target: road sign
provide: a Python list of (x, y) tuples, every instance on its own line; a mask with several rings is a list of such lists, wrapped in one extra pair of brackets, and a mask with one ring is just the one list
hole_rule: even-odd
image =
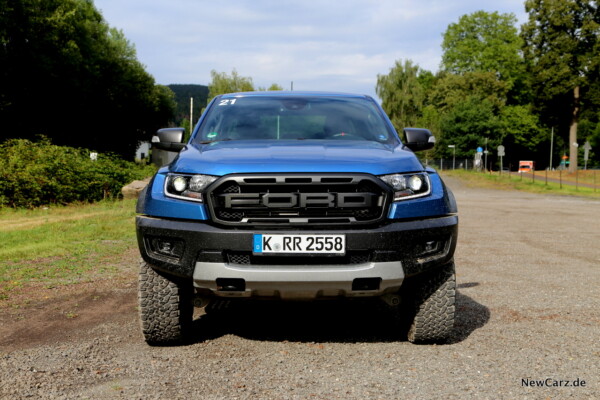
[(482, 147), (478, 147), (476, 151), (478, 152), (476, 153), (483, 153), (483, 148)]
[(497, 148), (497, 154), (500, 158), (500, 168), (499, 173), (502, 174), (503, 166), (503, 156), (505, 156), (505, 148), (503, 145), (499, 145)]

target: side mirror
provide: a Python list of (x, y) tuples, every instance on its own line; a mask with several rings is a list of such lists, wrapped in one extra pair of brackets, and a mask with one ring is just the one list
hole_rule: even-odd
[(186, 145), (183, 141), (185, 129), (183, 128), (164, 128), (158, 130), (156, 134), (152, 139), (152, 148), (169, 151), (178, 152), (186, 146)]
[(406, 138), (405, 145), (413, 151), (421, 151), (430, 149), (434, 147), (435, 143), (435, 138), (431, 132), (427, 129), (417, 128), (404, 128), (404, 133)]

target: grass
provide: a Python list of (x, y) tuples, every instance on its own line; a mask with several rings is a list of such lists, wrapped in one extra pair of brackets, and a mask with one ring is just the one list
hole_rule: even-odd
[(75, 205), (27, 210), (0, 209), (0, 299), (6, 299), (11, 291), (26, 284), (36, 283), (48, 288), (93, 279), (99, 275), (115, 272), (120, 258), (125, 250), (136, 246), (134, 222), (135, 212), (135, 199), (121, 201), (105, 201), (93, 204)]
[[(582, 170), (577, 172), (577, 174), (573, 173), (569, 173), (566, 171), (547, 171), (548, 177), (559, 180), (560, 179), (568, 181), (572, 183), (576, 182), (600, 186), (600, 171), (592, 170)], [(546, 171), (536, 171), (536, 179), (544, 179), (545, 177)]]
[[(471, 185), (481, 187), (508, 190), (516, 190), (537, 193), (588, 197), (600, 199), (600, 187), (595, 189), (581, 186), (575, 187), (575, 175), (563, 173), (562, 178), (562, 188), (560, 183), (546, 182), (546, 171), (536, 171), (535, 180), (531, 177), (524, 177), (514, 172), (510, 174), (506, 173), (499, 175), (498, 172), (488, 173), (483, 173), (474, 171), (456, 170), (452, 171), (448, 170), (442, 174), (459, 178)], [(600, 173), (597, 171), (579, 171), (578, 176), (579, 184), (585, 183), (594, 185), (594, 179), (597, 179), (596, 184), (600, 186)], [(559, 171), (548, 171), (548, 178), (560, 179)], [(595, 172), (598, 176), (594, 176)]]

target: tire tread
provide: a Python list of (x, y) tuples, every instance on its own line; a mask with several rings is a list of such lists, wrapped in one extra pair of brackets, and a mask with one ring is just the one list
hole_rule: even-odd
[(185, 340), (189, 332), (192, 320), (193, 311), (192, 298), (192, 286), (188, 283), (155, 270), (151, 265), (142, 260), (140, 266), (138, 292), (139, 310), (142, 332), (147, 343), (153, 345), (167, 345), (180, 343)]
[(424, 274), (415, 280), (411, 294), (413, 302), (413, 317), (408, 330), (408, 340), (413, 343), (446, 342), (454, 329), (456, 288), (455, 269), (453, 261), (443, 267)]

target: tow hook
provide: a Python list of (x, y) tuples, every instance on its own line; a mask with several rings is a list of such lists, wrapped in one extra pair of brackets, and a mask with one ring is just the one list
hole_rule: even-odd
[(381, 299), (390, 306), (393, 307), (399, 306), (401, 303), (401, 298), (399, 295), (395, 294), (385, 294), (381, 296)]
[(194, 307), (201, 308), (203, 308), (207, 306), (209, 302), (209, 299), (205, 297), (196, 296), (195, 298), (194, 296), (193, 303)]

